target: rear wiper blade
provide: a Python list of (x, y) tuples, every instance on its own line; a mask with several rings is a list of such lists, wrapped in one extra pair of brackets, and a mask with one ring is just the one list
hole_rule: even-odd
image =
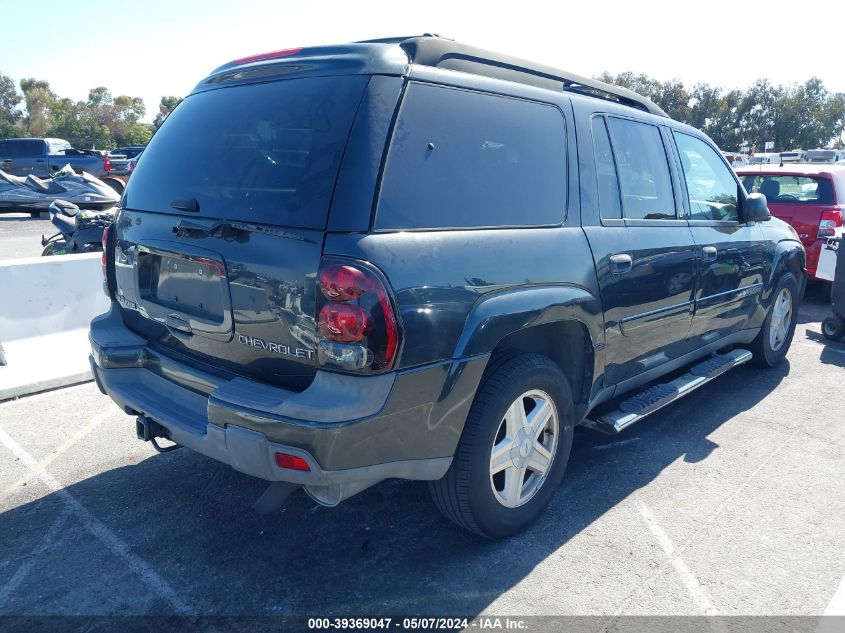
[(182, 220), (170, 229), (179, 237), (197, 235), (206, 235), (226, 239), (240, 240), (247, 234), (253, 232), (276, 236), (299, 241), (309, 241), (301, 236), (279, 229), (255, 224), (222, 220), (207, 226), (195, 223), (188, 220)]
[(199, 205), (198, 201), (194, 197), (189, 199), (175, 199), (170, 203), (171, 207), (181, 210), (195, 212), (199, 212)]

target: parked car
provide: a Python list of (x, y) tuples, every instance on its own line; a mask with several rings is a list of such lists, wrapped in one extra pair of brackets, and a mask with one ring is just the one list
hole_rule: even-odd
[(760, 164), (776, 164), (781, 162), (781, 157), (780, 153), (756, 153), (749, 157), (749, 164), (753, 165)]
[(130, 172), (129, 165), (130, 161), (140, 155), (146, 146), (132, 146), (113, 150), (109, 154), (111, 165), (110, 175), (115, 176), (127, 176)]
[(161, 450), (182, 445), (273, 483), (256, 506), (270, 512), (300, 485), (319, 503), (332, 506), (386, 478), (429, 480), (435, 504), (456, 524), (488, 537), (508, 537), (528, 525), (548, 504), (564, 475), (576, 424), (614, 434), (746, 360), (773, 367), (789, 349), (804, 281), (804, 250), (791, 228), (769, 215), (763, 195), (746, 193), (715, 145), (701, 132), (672, 120), (652, 102), (628, 90), (440, 38), (427, 36), (282, 51), (244, 58), (220, 67), (173, 111), (147, 147), (127, 187), (105, 248), (106, 289), (112, 308), (91, 323), (92, 367), (98, 387), (136, 419), (136, 434)]
[(845, 159), (845, 150), (819, 149), (806, 151), (806, 161), (810, 163), (819, 163), (834, 164)]
[(843, 210), (845, 206), (845, 168), (831, 165), (789, 164), (782, 167), (775, 165), (743, 168), (737, 171), (747, 192), (758, 192), (765, 195), (773, 215), (789, 223), (798, 234), (806, 250), (807, 280), (814, 281), (820, 251), (826, 239), (834, 235), (835, 229), (843, 225)]
[(748, 155), (742, 153), (732, 152), (722, 152), (729, 165), (735, 169), (745, 165), (749, 164), (749, 159)]
[(27, 176), (46, 177), (69, 164), (77, 173), (84, 171), (96, 177), (109, 176), (110, 160), (108, 155), (102, 155), (94, 150), (84, 150), (74, 149), (66, 140), (51, 138), (0, 139), (0, 169), (13, 176)]
[(791, 150), (789, 151), (781, 152), (780, 154), (781, 162), (786, 163), (792, 163), (805, 162), (807, 153), (803, 150)]

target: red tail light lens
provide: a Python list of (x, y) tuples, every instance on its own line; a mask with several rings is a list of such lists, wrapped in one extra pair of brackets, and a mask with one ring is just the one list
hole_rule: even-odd
[(109, 172), (111, 167), (110, 162), (110, 157), (106, 155), (102, 157), (103, 163), (103, 167), (106, 172)]
[(817, 238), (825, 238), (835, 236), (835, 229), (843, 225), (842, 210), (837, 208), (822, 211), (818, 234)]
[(323, 306), (320, 312), (318, 322), (318, 328), (321, 334), (328, 340), (340, 342), (359, 342), (363, 340), (368, 324), (367, 316), (363, 309), (356, 305), (341, 303), (330, 303)]
[(318, 346), (318, 360), (322, 365), (360, 372), (369, 372), (385, 370), (393, 366), (399, 349), (400, 335), (399, 322), (389, 293), (387, 281), (378, 270), (362, 262), (352, 262), (335, 258), (325, 258), (320, 266), (317, 299), (319, 341)]

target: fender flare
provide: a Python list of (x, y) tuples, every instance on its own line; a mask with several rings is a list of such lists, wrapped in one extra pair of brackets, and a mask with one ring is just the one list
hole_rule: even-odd
[(770, 278), (767, 280), (765, 290), (767, 297), (776, 286), (782, 274), (787, 271), (795, 274), (801, 288), (802, 294), (806, 283), (806, 275), (805, 271), (806, 259), (806, 254), (804, 248), (799, 242), (792, 240), (782, 240), (776, 243), (773, 263)]
[(585, 327), (589, 339), (588, 343), (596, 350), (604, 349), (603, 311), (600, 300), (583, 287), (571, 285), (544, 285), (520, 287), (486, 295), (474, 305), (467, 319), (452, 358), (458, 359), (492, 352), (500, 341), (510, 334), (539, 325), (562, 321), (576, 321)]

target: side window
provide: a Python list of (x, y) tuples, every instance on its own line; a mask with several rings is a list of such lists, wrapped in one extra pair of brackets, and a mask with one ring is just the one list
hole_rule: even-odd
[(623, 211), (626, 219), (673, 219), (677, 217), (668, 160), (659, 129), (656, 126), (624, 119), (610, 118), (609, 123), (613, 146), (613, 152), (616, 160), (623, 199)]
[(606, 123), (604, 117), (597, 116), (592, 119), (592, 133), (593, 137), (600, 211), (602, 219), (622, 219), (622, 213), (618, 178)]
[(0, 141), (0, 157), (8, 158), (10, 155), (10, 143)]
[(737, 184), (729, 169), (710, 146), (702, 140), (683, 133), (673, 132), (683, 170), (684, 177), (689, 198), (692, 220), (706, 220), (739, 221), (738, 206), (738, 189)]
[(561, 223), (566, 213), (567, 176), (565, 123), (561, 111), (551, 105), (457, 89), (412, 83), (408, 87), (394, 131), (384, 173), (377, 210), (376, 229), (409, 229), (547, 225)]
[(39, 141), (22, 141), (19, 150), (21, 156), (26, 158), (40, 156), (43, 154), (44, 148), (43, 142)]

